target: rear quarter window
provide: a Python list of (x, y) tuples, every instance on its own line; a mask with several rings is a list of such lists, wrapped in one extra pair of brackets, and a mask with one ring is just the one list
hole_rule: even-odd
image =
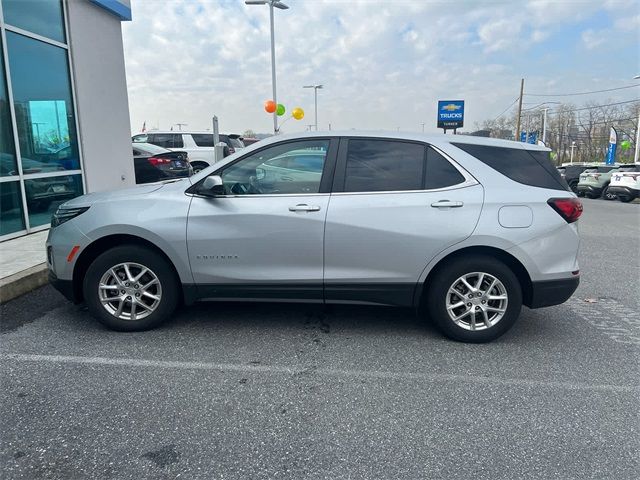
[(522, 184), (536, 187), (559, 190), (568, 190), (567, 185), (551, 162), (549, 152), (516, 148), (500, 147), (459, 143), (451, 143), (454, 145), (512, 180)]

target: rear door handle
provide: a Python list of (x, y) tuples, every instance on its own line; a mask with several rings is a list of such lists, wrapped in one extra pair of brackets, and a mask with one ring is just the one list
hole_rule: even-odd
[(437, 208), (458, 208), (463, 206), (464, 205), (462, 201), (457, 201), (441, 200), (431, 204), (432, 207)]
[(307, 212), (320, 211), (320, 206), (309, 205), (305, 204), (297, 204), (299, 205), (289, 207), (289, 211), (293, 212), (304, 211), (302, 212)]

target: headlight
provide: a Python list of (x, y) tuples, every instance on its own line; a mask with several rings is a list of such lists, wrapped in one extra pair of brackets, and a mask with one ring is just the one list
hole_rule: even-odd
[(74, 218), (87, 211), (90, 207), (65, 208), (59, 207), (56, 211), (52, 216), (51, 223), (51, 227), (56, 227)]

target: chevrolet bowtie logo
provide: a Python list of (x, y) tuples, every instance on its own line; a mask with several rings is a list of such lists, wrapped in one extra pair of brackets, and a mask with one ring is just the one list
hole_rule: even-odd
[(446, 110), (450, 112), (452, 112), (461, 109), (461, 105), (453, 104), (452, 103), (447, 105), (442, 106), (442, 110)]

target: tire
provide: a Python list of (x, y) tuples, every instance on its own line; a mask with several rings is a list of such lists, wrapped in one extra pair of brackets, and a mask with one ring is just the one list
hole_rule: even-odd
[[(444, 335), (454, 340), (472, 343), (489, 342), (501, 336), (511, 328), (519, 316), (522, 305), (522, 293), (520, 284), (516, 276), (508, 266), (492, 257), (484, 256), (464, 256), (456, 259), (439, 269), (426, 287), (427, 310), (431, 319)], [(490, 291), (480, 296), (476, 296), (478, 292), (471, 292), (463, 286), (460, 293), (460, 279), (465, 276), (467, 281), (472, 287), (476, 287), (480, 274), (484, 274), (480, 289), (486, 291), (493, 279), (498, 281)], [(452, 318), (472, 309), (477, 312), (475, 329), (472, 328), (472, 314), (461, 317), (458, 323)], [(452, 307), (461, 302), (465, 305), (453, 309), (450, 316), (447, 306)], [(492, 308), (487, 311), (488, 324), (484, 322), (484, 308)], [(491, 292), (493, 297), (501, 297), (500, 300), (488, 299), (487, 294)], [(455, 286), (459, 294), (449, 293)], [(469, 293), (475, 296), (469, 299)], [(503, 308), (503, 312), (496, 311)]]
[[(147, 248), (135, 245), (123, 245), (107, 250), (96, 258), (88, 268), (83, 283), (84, 298), (90, 312), (100, 323), (113, 330), (120, 331), (141, 331), (155, 328), (168, 319), (175, 309), (179, 301), (180, 285), (175, 273), (170, 264), (159, 254)], [(116, 315), (121, 304), (122, 310), (120, 317)], [(136, 282), (134, 278), (141, 274), (140, 280)], [(100, 288), (101, 284), (110, 288)], [(126, 268), (130, 270), (127, 278)], [(144, 290), (145, 284), (150, 285)], [(135, 299), (135, 311), (133, 305)], [(143, 273), (144, 268), (147, 272)]]
[(584, 197), (585, 195), (585, 193), (581, 191), (579, 191), (575, 194), (579, 197)]
[(621, 196), (619, 195), (617, 196), (618, 200), (619, 200), (624, 203), (628, 203), (634, 200), (634, 197), (630, 196)]
[(204, 162), (193, 162), (191, 164), (193, 168), (193, 174), (197, 174), (198, 173), (209, 166), (210, 165)]
[(609, 193), (609, 188), (608, 186), (603, 189), (603, 191), (601, 197), (602, 198), (605, 200), (611, 201), (616, 200), (617, 197), (618, 196), (612, 193)]
[(578, 193), (577, 188), (578, 182), (574, 181), (574, 182), (569, 183), (569, 186), (572, 192), (576, 194)]
[(596, 199), (598, 196), (592, 193), (586, 192), (588, 193), (585, 193), (586, 198), (592, 199)]

